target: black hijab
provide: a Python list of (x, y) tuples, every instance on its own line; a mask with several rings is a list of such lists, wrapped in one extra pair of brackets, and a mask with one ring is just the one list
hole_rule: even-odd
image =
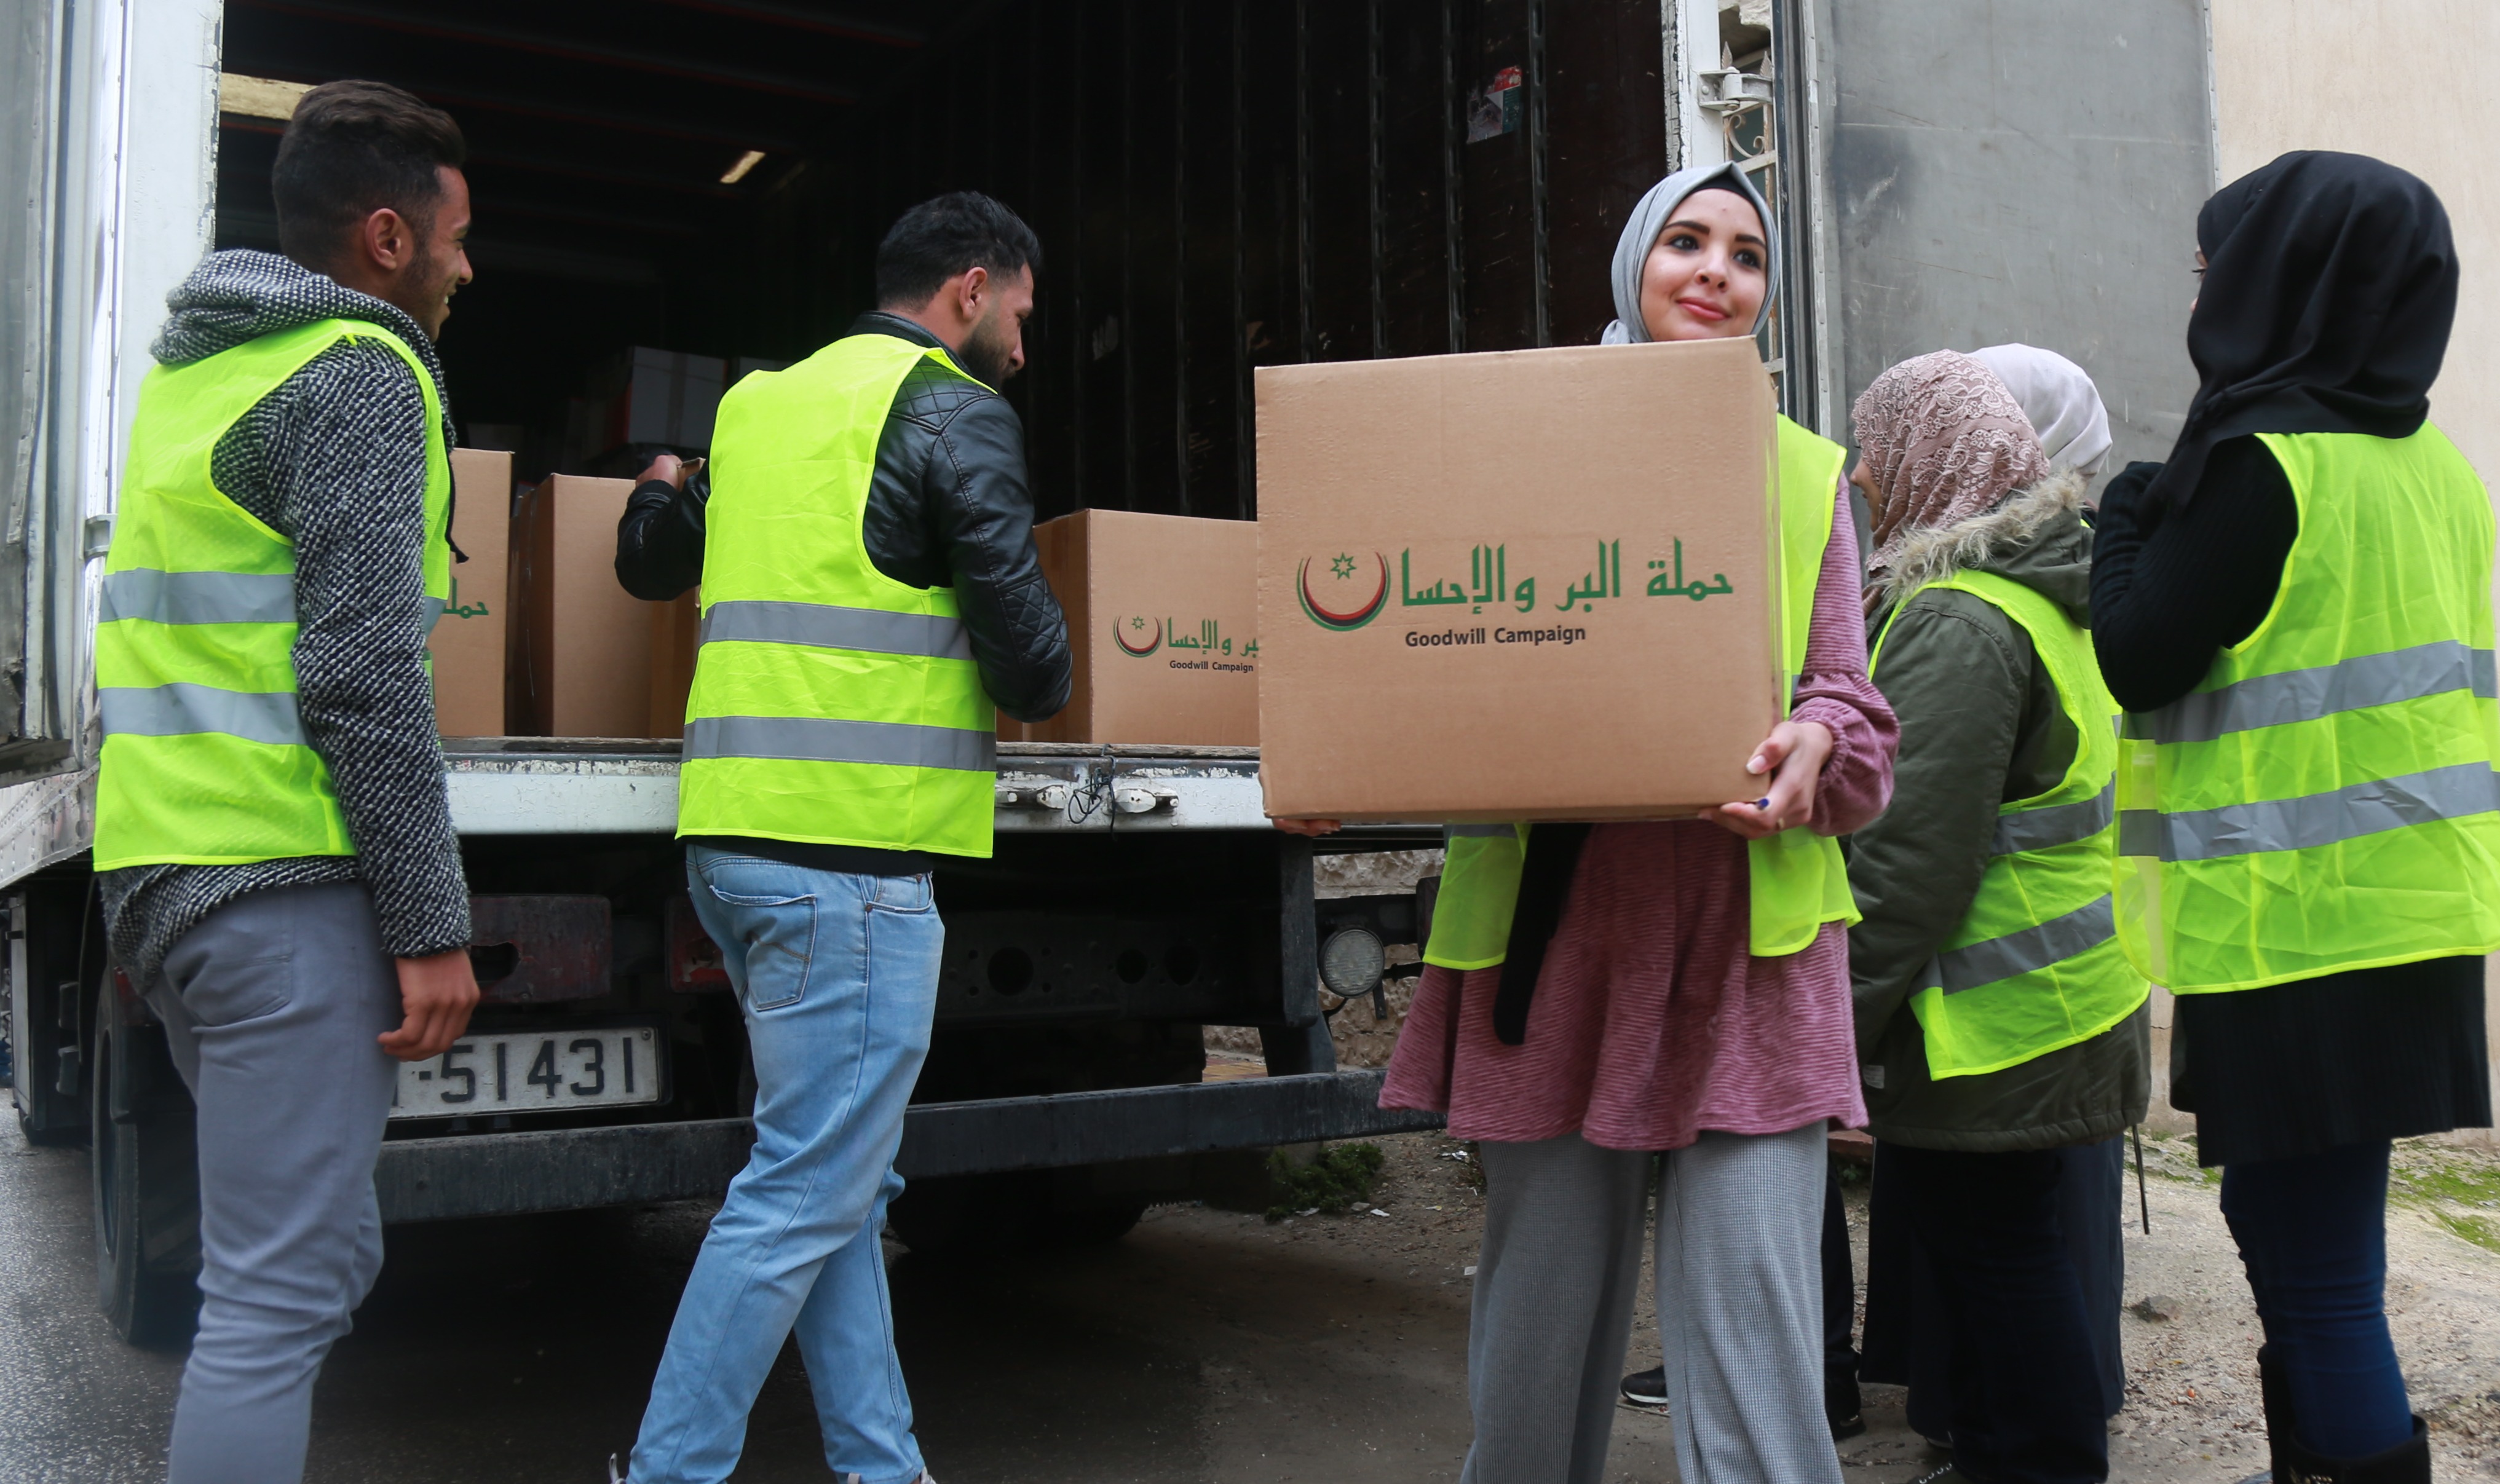
[(2200, 211), (2196, 236), (2209, 267), (2188, 329), (2188, 349), (2202, 379), (2170, 459), (2146, 492), (2149, 500), (2183, 506), (2200, 478), (2213, 445), (2250, 433), (2356, 433), (2398, 439), (2416, 433), (2427, 416), (2427, 391), (2442, 366), (2456, 304), (2458, 272), (2447, 213), (2427, 183), (2372, 157), (2333, 151), (2289, 152), (2219, 190)]

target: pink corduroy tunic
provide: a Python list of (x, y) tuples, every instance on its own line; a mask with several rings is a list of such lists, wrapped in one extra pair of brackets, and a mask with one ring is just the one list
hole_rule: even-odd
[[(1446, 1111), (1453, 1138), (1528, 1142), (1578, 1132), (1594, 1145), (1629, 1150), (1680, 1149), (1706, 1130), (1750, 1135), (1789, 1132), (1820, 1118), (1861, 1125), (1845, 926), (1829, 922), (1804, 950), (1775, 959), (1751, 955), (1746, 842), (1714, 823), (1698, 821), (1601, 825), (1591, 831), (1539, 978), (1521, 1045), (1499, 1043), (1491, 1017), (1501, 970), (1426, 969), (1393, 1055), (1381, 1101), (1383, 1106)], [(1836, 744), (1822, 773), (1811, 827), (1826, 835), (1848, 834), (1879, 814), (1889, 800), (1898, 729), (1891, 710), (1867, 678), (1857, 542), (1844, 507), (1823, 560), (1794, 719), (1826, 725)]]

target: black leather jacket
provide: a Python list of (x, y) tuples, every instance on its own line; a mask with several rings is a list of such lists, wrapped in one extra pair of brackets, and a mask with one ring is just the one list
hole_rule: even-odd
[[(863, 520), (866, 552), (875, 569), (894, 580), (926, 589), (953, 585), (985, 689), (1003, 711), (1022, 721), (1043, 720), (1066, 707), (1071, 686), (1071, 656), (1062, 610), (1039, 570), (1019, 415), (1001, 396), (976, 382), (934, 369), (924, 360), (905, 377), (885, 419)], [(624, 587), (639, 599), (673, 599), (701, 580), (705, 487), (682, 492), (654, 479), (636, 487), (620, 522), (615, 569)], [(854, 321), (849, 334), (880, 333), (937, 348), (941, 343), (920, 326), (895, 315), (872, 312)]]

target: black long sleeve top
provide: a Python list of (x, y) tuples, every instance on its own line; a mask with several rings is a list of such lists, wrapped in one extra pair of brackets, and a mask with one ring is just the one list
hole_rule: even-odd
[(2205, 676), (2219, 648), (2245, 641), (2271, 610), (2298, 526), (2297, 503), (2278, 463), (2254, 437), (2241, 437), (2217, 445), (2192, 496), (2181, 511), (2147, 510), (2141, 495), (2160, 464), (2132, 463), (2105, 488), (2096, 527), (2090, 593), (2092, 636), (2105, 680), (2119, 703), (2131, 711), (2149, 711), (2184, 697)]

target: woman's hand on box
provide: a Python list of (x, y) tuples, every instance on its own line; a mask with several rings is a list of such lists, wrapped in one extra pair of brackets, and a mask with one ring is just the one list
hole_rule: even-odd
[(1699, 815), (1747, 840), (1765, 838), (1787, 829), (1805, 825), (1812, 819), (1821, 770), (1835, 746), (1832, 733), (1823, 723), (1781, 721), (1746, 763), (1748, 774), (1770, 775), (1772, 782), (1765, 796), (1760, 801), (1732, 803), (1701, 810)]
[(1287, 832), (1309, 837), (1317, 837), (1335, 833), (1343, 827), (1342, 820), (1319, 818), (1312, 819), (1291, 818), (1276, 818), (1272, 822), (1276, 828)]

